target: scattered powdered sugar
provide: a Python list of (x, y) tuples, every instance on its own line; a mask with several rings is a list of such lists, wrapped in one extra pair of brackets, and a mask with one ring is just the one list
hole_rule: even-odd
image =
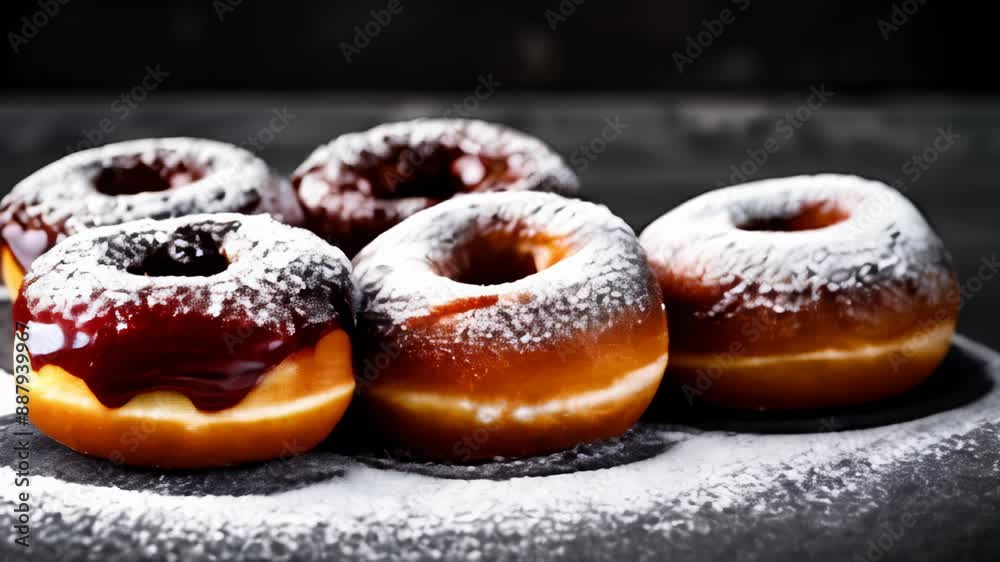
[[(845, 175), (825, 174), (758, 181), (705, 193), (664, 214), (645, 229), (639, 238), (655, 270), (672, 272), (674, 277), (696, 281), (700, 286), (724, 288), (724, 294), (706, 315), (728, 315), (736, 306), (768, 308), (777, 313), (794, 311), (830, 293), (862, 291), (899, 282), (917, 288), (912, 298), (939, 302), (953, 284), (951, 259), (942, 243), (916, 208), (902, 195), (883, 183)], [(823, 228), (787, 232), (743, 230), (739, 226), (761, 220), (793, 218), (809, 205), (832, 203), (848, 212), (847, 219)]]
[[(433, 337), (426, 331), (409, 328), (415, 321), (460, 302), (483, 302), (434, 321), (447, 327), (452, 342), (487, 345), (494, 341), (521, 348), (610, 329), (625, 311), (647, 311), (661, 303), (639, 243), (629, 226), (605, 207), (552, 194), (532, 192), (503, 192), (471, 195), (456, 198), (419, 213), (380, 236), (355, 258), (355, 305), (361, 322), (381, 335), (392, 333), (403, 339)], [(510, 232), (516, 240), (530, 240), (534, 237), (555, 240), (571, 248), (569, 255), (542, 271), (511, 282), (484, 286), (457, 282), (446, 276), (458, 259), (456, 252), (471, 240), (497, 231)]]
[[(65, 560), (135, 558), (141, 556), (159, 560), (273, 559), (280, 560), (345, 559), (563, 559), (584, 556), (595, 559), (654, 558), (694, 547), (694, 558), (731, 559), (737, 556), (712, 551), (714, 542), (725, 541), (721, 547), (766, 549), (769, 540), (811, 539), (814, 533), (839, 529), (878, 512), (900, 478), (904, 493), (921, 498), (909, 479), (915, 471), (940, 477), (935, 471), (945, 451), (995, 452), (996, 434), (979, 430), (996, 427), (1000, 393), (995, 386), (987, 395), (963, 407), (908, 422), (863, 430), (791, 435), (765, 435), (699, 431), (675, 426), (658, 426), (663, 436), (676, 445), (647, 460), (601, 470), (499, 481), (443, 479), (349, 464), (345, 476), (268, 496), (172, 496), (63, 482), (50, 476), (32, 478), (33, 525), (41, 531), (34, 547), (66, 555)], [(984, 362), (996, 382), (998, 356), (959, 337), (959, 344)], [(0, 466), (0, 495), (6, 503), (14, 497), (12, 468)], [(848, 537), (852, 544), (865, 545), (865, 534)], [(2, 510), (0, 521), (9, 526), (12, 510)], [(744, 544), (737, 539), (745, 533), (753, 540)], [(924, 517), (919, 510), (909, 516)]]
[[(299, 224), (304, 219), (289, 183), (271, 173), (265, 162), (248, 151), (228, 144), (211, 140), (179, 137), (136, 140), (110, 144), (73, 153), (42, 168), (17, 184), (0, 204), (0, 223), (17, 222), (27, 227), (52, 229), (62, 234), (72, 234), (86, 228), (120, 223), (143, 218), (159, 219), (214, 212), (268, 213), (289, 224)], [(135, 158), (148, 165), (159, 159), (169, 170), (181, 165), (203, 169), (206, 173), (200, 179), (162, 191), (151, 191), (121, 195), (109, 195), (96, 190), (94, 179), (102, 170), (112, 168), (117, 158)]]
[[(53, 314), (81, 326), (96, 318), (116, 317), (120, 326), (128, 326), (129, 314), (140, 314), (147, 307), (173, 307), (174, 315), (199, 314), (234, 320), (243, 326), (248, 319), (256, 327), (268, 327), (291, 334), (304, 325), (340, 319), (350, 325), (348, 306), (350, 291), (350, 265), (343, 253), (304, 229), (284, 225), (265, 215), (212, 214), (191, 216), (161, 221), (145, 220), (91, 229), (70, 237), (36, 260), (25, 280), (23, 296), (31, 313)], [(206, 237), (230, 263), (224, 271), (206, 276), (148, 276), (129, 273), (127, 269), (141, 265), (150, 255), (173, 243), (182, 246), (205, 244)]]

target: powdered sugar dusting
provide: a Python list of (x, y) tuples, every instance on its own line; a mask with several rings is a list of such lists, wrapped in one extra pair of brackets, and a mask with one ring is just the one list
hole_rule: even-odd
[[(380, 334), (394, 333), (405, 340), (406, 325), (452, 303), (468, 300), (496, 299), (494, 304), (454, 314), (443, 320), (453, 341), (473, 344), (497, 341), (520, 348), (609, 329), (625, 310), (644, 311), (661, 306), (643, 253), (630, 227), (604, 207), (545, 193), (507, 192), (471, 195), (454, 199), (422, 212), (380, 236), (355, 259), (355, 300), (360, 319)], [(569, 255), (547, 269), (512, 282), (485, 286), (466, 284), (451, 280), (445, 274), (454, 267), (457, 250), (470, 239), (499, 230), (513, 229), (525, 240), (538, 235), (564, 241), (572, 250)]]
[[(901, 194), (882, 183), (852, 176), (828, 174), (759, 181), (708, 192), (670, 211), (647, 227), (640, 238), (656, 271), (668, 271), (706, 287), (721, 287), (725, 292), (707, 315), (728, 315), (735, 307), (766, 308), (780, 314), (801, 308), (830, 293), (863, 290), (893, 283), (903, 283), (916, 288), (913, 298), (939, 303), (953, 283), (951, 260), (942, 243), (914, 206)], [(805, 205), (832, 201), (849, 212), (848, 219), (824, 228), (787, 232), (741, 230), (738, 226), (756, 220), (796, 216)], [(899, 299), (898, 305), (905, 306), (909, 299)]]
[[(249, 319), (253, 325), (292, 334), (305, 323), (314, 324), (340, 319), (350, 324), (344, 304), (350, 292), (350, 265), (343, 253), (307, 231), (284, 225), (264, 215), (213, 214), (192, 216), (162, 221), (145, 220), (87, 230), (71, 237), (38, 259), (25, 279), (23, 294), (29, 310), (53, 314), (82, 326), (94, 318), (114, 316), (122, 328), (129, 325), (127, 314), (140, 314), (145, 307), (173, 307), (175, 315), (197, 313), (219, 318), (220, 322), (230, 318), (242, 324)], [(212, 238), (230, 263), (227, 269), (214, 275), (188, 277), (135, 275), (125, 270), (142, 263), (155, 249), (177, 238), (181, 232), (195, 232)], [(139, 307), (123, 307), (131, 303)]]
[[(46, 166), (17, 184), (1, 203), (0, 223), (15, 221), (26, 227), (52, 229), (62, 234), (72, 234), (87, 228), (146, 218), (160, 219), (200, 213), (224, 212), (269, 213), (283, 222), (294, 224), (302, 222), (302, 214), (288, 182), (271, 174), (265, 162), (248, 151), (222, 142), (191, 138), (158, 138), (121, 142), (76, 152)], [(158, 159), (171, 168), (182, 162), (204, 168), (207, 173), (200, 179), (168, 190), (122, 195), (107, 195), (95, 189), (94, 178), (103, 169), (111, 167), (114, 159), (120, 157), (136, 157), (147, 165)]]
[[(381, 158), (388, 158), (397, 147), (409, 147), (422, 153), (423, 159), (438, 146), (457, 147), (467, 154), (502, 155), (519, 171), (520, 178), (501, 187), (506, 190), (534, 190), (573, 193), (578, 189), (578, 179), (558, 155), (538, 139), (510, 128), (477, 120), (453, 119), (421, 119), (380, 125), (367, 131), (341, 135), (329, 143), (317, 148), (294, 172), (294, 177), (301, 177), (313, 170), (322, 170), (321, 176), (330, 179), (340, 178), (346, 167), (363, 166)], [(310, 188), (303, 184), (300, 188), (300, 194), (308, 204), (318, 204), (318, 198), (325, 194), (326, 188), (314, 183)]]

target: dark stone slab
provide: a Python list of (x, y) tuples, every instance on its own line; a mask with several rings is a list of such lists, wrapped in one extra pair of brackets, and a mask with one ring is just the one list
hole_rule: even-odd
[[(471, 466), (420, 463), (337, 434), (316, 451), (299, 457), (228, 470), (159, 472), (124, 467), (79, 455), (31, 431), (34, 541), (28, 560), (287, 560), (405, 558), (411, 559), (658, 560), (850, 560), (859, 559), (985, 560), (1000, 551), (1000, 422), (999, 355), (959, 336), (945, 364), (926, 386), (892, 401), (847, 411), (804, 413), (793, 419), (718, 418), (715, 412), (675, 410), (653, 414), (625, 437), (535, 459), (503, 460)], [(12, 415), (1, 417), (0, 449), (11, 450)], [(0, 544), (1, 560), (22, 559), (23, 551), (7, 542)], [(5, 493), (0, 526), (10, 528), (10, 493)], [(2, 467), (0, 477), (8, 487), (12, 469)]]

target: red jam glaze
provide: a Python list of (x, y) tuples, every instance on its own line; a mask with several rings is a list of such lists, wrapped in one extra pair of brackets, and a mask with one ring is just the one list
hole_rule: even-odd
[[(277, 332), (275, 328), (255, 326), (246, 315), (210, 315), (197, 307), (184, 307), (189, 312), (180, 312), (176, 302), (138, 305), (134, 302), (118, 305), (84, 322), (50, 310), (30, 310), (23, 291), (14, 308), (15, 321), (27, 324), (32, 335), (32, 366), (36, 371), (46, 365), (56, 365), (84, 381), (101, 403), (110, 408), (122, 406), (137, 394), (153, 390), (174, 390), (188, 397), (200, 411), (217, 411), (237, 405), (257, 384), (261, 376), (291, 354), (314, 344), (325, 334), (339, 327), (339, 323), (321, 322), (298, 318), (293, 334)], [(195, 232), (182, 244), (160, 246), (139, 264), (121, 273), (147, 277), (178, 276), (188, 278), (205, 278), (227, 270), (229, 262), (207, 232)], [(71, 309), (71, 315), (82, 313), (83, 306)]]
[[(204, 314), (177, 315), (175, 307), (168, 304), (141, 308), (128, 304), (117, 307), (117, 313), (79, 323), (45, 311), (29, 313), (26, 299), (20, 297), (14, 307), (15, 322), (29, 323), (32, 345), (31, 367), (36, 371), (47, 365), (55, 365), (83, 380), (101, 403), (110, 408), (121, 407), (138, 394), (155, 390), (174, 390), (189, 398), (198, 410), (217, 411), (235, 406), (256, 386), (262, 375), (293, 353), (315, 344), (324, 335), (340, 327), (329, 324), (306, 326), (292, 334), (278, 333), (254, 326), (247, 320), (239, 321), (231, 319), (220, 325), (220, 319)], [(128, 319), (122, 326), (118, 317)]]

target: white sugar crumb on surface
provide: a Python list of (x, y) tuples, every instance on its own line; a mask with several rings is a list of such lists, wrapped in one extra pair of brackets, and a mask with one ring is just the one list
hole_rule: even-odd
[[(645, 257), (631, 229), (605, 207), (552, 194), (529, 192), (506, 192), (474, 195), (453, 199), (420, 213), (382, 235), (355, 258), (355, 300), (360, 320), (381, 334), (397, 331), (399, 327), (459, 301), (496, 297), (496, 303), (442, 317), (456, 342), (485, 343), (494, 340), (520, 345), (532, 345), (605, 329), (627, 311), (644, 312), (660, 304)], [(527, 240), (537, 235), (563, 241), (572, 248), (566, 257), (544, 270), (512, 282), (482, 286), (456, 282), (447, 277), (461, 259), (456, 250), (475, 237), (516, 229), (516, 239)], [(427, 337), (427, 331), (410, 330), (420, 337)]]
[[(242, 325), (248, 318), (254, 326), (294, 332), (296, 326), (340, 319), (336, 303), (349, 301), (350, 265), (343, 253), (306, 230), (287, 226), (263, 215), (212, 214), (159, 221), (145, 220), (88, 230), (69, 238), (34, 262), (31, 272), (26, 276), (23, 295), (33, 315), (45, 311), (75, 322), (79, 327), (96, 318), (115, 318), (118, 331), (129, 328), (130, 313), (142, 314), (144, 309), (171, 307), (173, 315), (206, 314), (221, 320), (232, 319)], [(148, 276), (129, 273), (127, 268), (138, 265), (157, 248), (189, 230), (211, 236), (230, 263), (225, 271), (208, 276)]]
[[(895, 306), (908, 306), (912, 299), (940, 300), (952, 284), (951, 259), (941, 241), (918, 211), (902, 194), (882, 183), (853, 176), (828, 174), (764, 180), (708, 192), (671, 210), (644, 230), (639, 238), (656, 269), (671, 270), (702, 285), (727, 288), (709, 315), (726, 315), (736, 306), (770, 309), (778, 313), (797, 310), (822, 298), (824, 294), (902, 284), (916, 289), (911, 297), (896, 289)], [(739, 226), (761, 220), (794, 218), (808, 205), (835, 202), (850, 213), (848, 219), (824, 228), (786, 232), (741, 230)]]
[[(552, 551), (578, 540), (619, 540), (624, 529), (641, 536), (683, 540), (692, 533), (709, 534), (728, 517), (760, 517), (763, 523), (801, 505), (829, 504), (843, 494), (857, 495), (855, 518), (878, 511), (886, 500), (884, 482), (902, 464), (934, 458), (938, 450), (980, 446), (973, 431), (998, 420), (1000, 393), (996, 386), (990, 393), (967, 405), (916, 420), (863, 430), (787, 435), (732, 434), (663, 426), (661, 436), (676, 445), (647, 460), (600, 470), (498, 481), (441, 479), (349, 463), (346, 475), (271, 496), (219, 497), (170, 496), (68, 483), (43, 475), (32, 480), (35, 520), (41, 529), (74, 521), (72, 534), (65, 537), (83, 551), (117, 540), (135, 549), (135, 529), (155, 530), (156, 543), (178, 560), (208, 560), (216, 556), (198, 549), (223, 542), (228, 550), (246, 553), (248, 548), (277, 549), (301, 558), (371, 560), (405, 557), (424, 560), (445, 547), (453, 559), (500, 557), (502, 553), (543, 553), (547, 559)], [(0, 469), (0, 495), (6, 503), (13, 497), (13, 469), (4, 465)], [(975, 352), (983, 362), (999, 360), (995, 353), (985, 350)], [(977, 348), (960, 338), (967, 350)], [(13, 403), (6, 393), (0, 403)]]

